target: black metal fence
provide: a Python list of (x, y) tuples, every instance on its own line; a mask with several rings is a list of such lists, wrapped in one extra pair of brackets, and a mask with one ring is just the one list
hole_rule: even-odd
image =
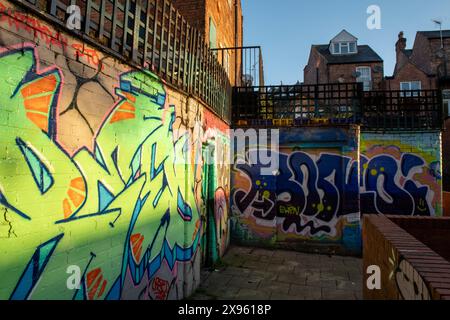
[(443, 113), (442, 96), (440, 90), (402, 91), (364, 91), (361, 83), (337, 83), (333, 84), (252, 87), (238, 87), (233, 90), (233, 124), (239, 126), (285, 126), (319, 124), (361, 124), (365, 130), (372, 131), (433, 130), (440, 130), (443, 125)]
[(149, 68), (167, 82), (199, 98), (213, 108), (215, 112), (225, 120), (230, 120), (231, 112), (231, 85), (226, 71), (216, 57), (215, 53), (211, 52), (204, 40), (202, 33), (189, 25), (185, 18), (177, 11), (169, 0), (20, 0), (11, 0), (39, 13), (66, 27), (66, 22), (70, 15), (66, 11), (68, 6), (77, 5), (81, 10), (81, 30), (72, 31), (100, 45), (114, 53), (142, 67)]
[[(217, 52), (217, 57), (220, 62), (229, 69), (229, 73), (231, 76), (231, 80), (234, 87), (265, 86), (264, 77), (264, 71), (262, 50), (260, 46), (244, 46), (246, 47), (220, 48), (210, 49)], [(233, 64), (229, 64), (231, 60)]]

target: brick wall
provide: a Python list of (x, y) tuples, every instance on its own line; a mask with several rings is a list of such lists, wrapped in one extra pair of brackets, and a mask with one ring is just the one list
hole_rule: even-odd
[[(163, 82), (148, 70), (136, 69), (39, 18), (4, 0), (0, 0), (0, 81), (0, 250), (2, 258), (0, 265), (0, 299), (180, 299), (189, 296), (199, 284), (202, 259), (201, 241), (213, 249), (212, 256), (216, 258), (223, 254), (228, 244), (228, 214), (229, 178), (227, 125), (204, 105)], [(207, 166), (202, 150), (204, 144), (215, 146), (213, 174), (206, 179), (203, 170)], [(67, 287), (68, 271), (74, 272), (74, 287)], [(214, 186), (208, 196), (204, 196), (203, 185)], [(214, 230), (214, 237), (205, 238), (202, 230)], [(81, 289), (77, 289), (76, 272), (81, 276)]]
[[(304, 83), (307, 84), (328, 83), (328, 71), (326, 60), (313, 48), (310, 53), (308, 64), (304, 70)], [(318, 68), (318, 73), (317, 71)]]
[[(180, 12), (183, 16), (189, 23), (192, 26), (199, 30), (206, 30), (206, 0), (170, 0), (173, 4)], [(209, 37), (205, 37), (205, 41), (207, 41)]]
[(369, 63), (347, 64), (327, 64), (326, 60), (314, 49), (312, 49), (310, 55), (308, 63), (304, 70), (304, 84), (329, 83), (337, 83), (341, 77), (343, 82), (356, 82), (356, 79), (354, 75), (357, 67), (371, 67), (372, 73), (373, 90), (382, 90), (384, 85), (383, 81), (384, 75), (383, 71), (376, 72), (375, 67), (383, 69), (383, 63)]
[[(450, 263), (427, 246), (412, 236), (408, 231), (403, 229), (391, 220), (399, 221), (405, 218), (389, 217), (382, 215), (365, 215), (363, 223), (363, 269), (364, 273), (363, 284), (363, 299), (378, 300), (437, 300), (441, 299), (446, 300), (450, 299)], [(381, 288), (372, 290), (366, 285), (368, 281), (372, 283), (367, 272), (369, 266), (376, 266), (380, 268)], [(448, 225), (448, 220), (432, 219), (434, 225)], [(413, 221), (418, 226), (425, 222), (419, 218), (407, 218)], [(449, 237), (447, 231), (446, 236), (447, 242)]]
[[(438, 57), (436, 53), (441, 49), (441, 40), (439, 39), (430, 39), (429, 41), (430, 53), (430, 69), (434, 75), (437, 71), (438, 66), (442, 63), (442, 59)], [(450, 38), (444, 38), (444, 49), (448, 60), (450, 56)]]
[[(304, 127), (300, 128), (280, 128), (280, 153), (275, 155), (279, 160), (279, 170), (274, 174), (264, 174), (261, 170), (265, 166), (260, 163), (245, 163), (235, 164), (231, 174), (232, 188), (231, 200), (233, 229), (232, 236), (234, 241), (241, 244), (272, 247), (333, 254), (358, 255), (361, 249), (360, 236), (358, 190), (358, 145), (359, 127)], [(233, 150), (239, 158), (244, 156), (245, 148)], [(266, 142), (259, 141), (259, 149)]]
[(421, 34), (417, 33), (414, 43), (413, 52), (410, 58), (411, 61), (422, 69), (428, 74), (433, 74), (430, 63), (432, 54), (428, 39)]
[[(412, 215), (423, 215), (442, 216), (442, 191), (441, 132), (379, 133), (362, 132), (360, 145), (361, 161), (361, 207), (362, 213), (374, 213)], [(383, 178), (381, 188), (378, 183)]]
[[(210, 36), (210, 17), (216, 28), (216, 34), (217, 38), (216, 43), (217, 47), (221, 48), (240, 47), (243, 45), (243, 20), (241, 0), (172, 0), (173, 3), (187, 19), (192, 25), (203, 31), (206, 43), (209, 44)], [(235, 67), (236, 63), (240, 64), (241, 60), (240, 53), (236, 57), (234, 52), (230, 52), (228, 60), (229, 68), (229, 76), (230, 80), (234, 85), (235, 77)], [(237, 27), (235, 25), (237, 15)], [(237, 9), (236, 16), (234, 15)]]
[[(241, 0), (204, 0), (206, 3), (206, 12), (205, 35), (208, 40), (210, 36), (210, 18), (216, 26), (217, 47), (222, 48), (239, 47), (243, 45), (242, 24), (242, 15)], [(240, 62), (241, 57), (239, 53), (236, 58), (234, 51), (230, 51), (228, 59), (229, 63), (229, 74), (231, 83), (234, 84), (235, 80), (235, 64)], [(237, 10), (237, 26), (235, 26), (235, 10)], [(235, 39), (236, 35), (235, 29), (237, 28), (237, 44)]]
[(372, 81), (372, 90), (383, 90), (383, 79), (384, 75), (383, 71), (375, 72), (375, 67), (381, 68), (382, 71), (383, 63), (362, 63), (358, 64), (352, 64), (328, 65), (328, 81), (333, 83), (338, 82), (339, 77), (345, 80), (342, 82), (356, 82), (356, 79), (353, 75), (357, 67), (371, 67)]
[(400, 83), (402, 82), (417, 81), (421, 81), (421, 85), (423, 90), (429, 90), (437, 88), (437, 81), (435, 77), (430, 77), (426, 74), (414, 64), (408, 61), (404, 64), (402, 68), (399, 68), (398, 72), (393, 79), (386, 79), (386, 89), (391, 90), (400, 90)]
[[(441, 39), (429, 39), (422, 35), (423, 34), (418, 33), (416, 37), (413, 49), (413, 53), (410, 58), (410, 61), (416, 66), (427, 74), (430, 75), (436, 75), (437, 73), (438, 66), (443, 62), (442, 59), (437, 56), (437, 52), (441, 49)], [(449, 57), (450, 55), (450, 38), (444, 38), (444, 48), (446, 56)], [(432, 84), (431, 87), (435, 87), (435, 84)], [(435, 81), (437, 80), (433, 79)]]

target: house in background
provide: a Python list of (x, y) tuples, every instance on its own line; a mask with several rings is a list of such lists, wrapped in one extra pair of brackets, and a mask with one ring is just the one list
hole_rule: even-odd
[(304, 69), (304, 84), (311, 84), (336, 83), (355, 82), (362, 82), (366, 91), (383, 89), (384, 65), (383, 59), (368, 45), (358, 45), (358, 39), (344, 29), (339, 34), (332, 39), (328, 44), (316, 45), (312, 45), (309, 60), (307, 65)]
[[(445, 116), (450, 116), (450, 30), (441, 31), (418, 31), (412, 49), (407, 49), (407, 40), (404, 36), (404, 32), (399, 33), (398, 40), (395, 46), (397, 59), (394, 74), (390, 77), (386, 77), (386, 87), (390, 90), (421, 90), (440, 89), (442, 92)], [(450, 191), (450, 117), (445, 121), (445, 130), (442, 137), (442, 148), (443, 180), (444, 190)]]
[(407, 49), (407, 40), (404, 36), (404, 32), (399, 33), (397, 42), (395, 46), (396, 52), (396, 65), (394, 70), (394, 74), (390, 77), (386, 77), (386, 88), (392, 90), (409, 90), (450, 89), (450, 83), (449, 79), (450, 71), (447, 67), (447, 62), (450, 57), (450, 30), (444, 30), (442, 33), (442, 42), (440, 31), (421, 31), (417, 32), (416, 38), (412, 49)]
[[(171, 0), (173, 4), (193, 27), (203, 32), (205, 42), (209, 44), (209, 48), (213, 49), (222, 48), (234, 48), (243, 46), (243, 18), (241, 0)], [(232, 67), (240, 63), (241, 59), (240, 54), (233, 54), (233, 51), (224, 51), (224, 56), (218, 57), (229, 76), (231, 84), (235, 85), (235, 75), (236, 69)]]

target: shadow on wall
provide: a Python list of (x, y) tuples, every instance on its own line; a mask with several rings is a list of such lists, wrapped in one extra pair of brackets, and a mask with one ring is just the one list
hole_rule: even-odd
[[(155, 75), (149, 72), (132, 70), (97, 51), (68, 38), (53, 52), (41, 41), (34, 38), (41, 35), (14, 18), (0, 15), (0, 72), (3, 79), (0, 83), (0, 251), (6, 262), (0, 264), (0, 299), (180, 299), (191, 293), (199, 285), (200, 277), (203, 201), (201, 197), (202, 163), (201, 147), (204, 139), (214, 141), (219, 131), (203, 122), (203, 105), (188, 105), (187, 99), (177, 92), (169, 91)], [(227, 208), (218, 188), (216, 222), (223, 226)], [(228, 189), (221, 178), (227, 175), (226, 168), (217, 168), (217, 187)], [(222, 226), (218, 246), (223, 253), (228, 229)], [(19, 38), (15, 33), (31, 38), (30, 42), (13, 45)], [(54, 29), (29, 15), (26, 19), (33, 19), (50, 30)], [(12, 5), (2, 1), (0, 9)]]

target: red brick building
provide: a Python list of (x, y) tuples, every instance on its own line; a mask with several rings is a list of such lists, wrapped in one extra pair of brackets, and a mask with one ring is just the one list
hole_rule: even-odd
[[(208, 43), (210, 48), (229, 48), (242, 47), (243, 41), (243, 20), (241, 0), (171, 0), (174, 5), (187, 20), (190, 24), (199, 30), (203, 31), (206, 43)], [(239, 63), (241, 58), (239, 54), (235, 55), (233, 51), (224, 51), (224, 57), (220, 56), (220, 61), (229, 74), (230, 80), (234, 85), (235, 62)]]
[[(393, 76), (386, 78), (386, 88), (392, 90), (420, 90), (438, 89), (442, 90), (444, 105), (444, 112), (449, 116), (450, 92), (450, 29), (441, 31), (421, 31), (417, 32), (415, 40), (412, 49), (407, 49), (407, 40), (404, 36), (403, 31), (399, 33), (398, 41), (395, 46), (397, 59)], [(445, 130), (442, 137), (443, 169), (443, 182), (445, 191), (450, 191), (450, 120), (448, 117), (445, 123)]]
[(450, 69), (446, 70), (448, 62), (447, 61), (450, 57), (450, 30), (443, 30), (441, 43), (441, 35), (440, 31), (421, 31), (417, 32), (416, 38), (412, 49), (407, 49), (407, 40), (404, 36), (403, 32), (400, 32), (398, 40), (395, 46), (397, 59), (393, 77), (386, 77), (386, 85), (387, 89), (396, 90), (415, 90), (423, 89), (423, 90), (440, 88), (444, 89), (450, 87), (445, 78), (450, 75)]
[(304, 69), (304, 84), (310, 84), (356, 82), (364, 82), (364, 90), (374, 90), (381, 89), (383, 85), (384, 69), (384, 63), (382, 59), (370, 46), (364, 45), (358, 45), (358, 39), (345, 30), (343, 30), (327, 44), (317, 45), (312, 45), (309, 60), (307, 65)]

